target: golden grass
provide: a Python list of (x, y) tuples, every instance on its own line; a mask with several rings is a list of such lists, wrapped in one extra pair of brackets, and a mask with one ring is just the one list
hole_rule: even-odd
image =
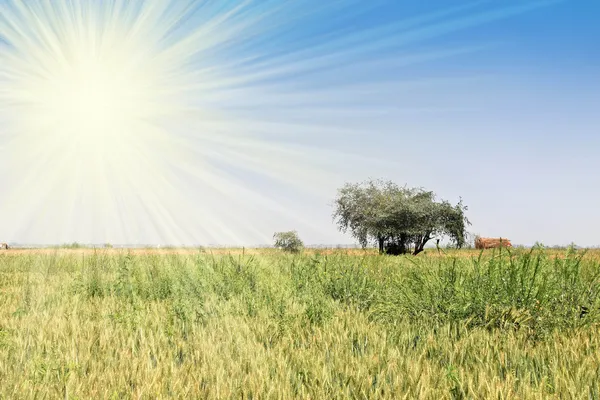
[[(548, 398), (599, 399), (600, 365), (600, 327), (596, 323), (568, 330), (557, 330), (535, 342), (522, 330), (492, 329), (471, 325), (465, 320), (432, 322), (409, 316), (382, 321), (371, 318), (370, 311), (313, 288), (312, 275), (296, 281), (289, 265), (310, 265), (314, 253), (296, 257), (275, 254), (268, 250), (257, 257), (216, 257), (196, 252), (172, 254), (125, 253), (110, 248), (95, 257), (80, 249), (45, 252), (0, 253), (0, 398), (119, 398), (287, 399), (292, 398), (329, 399), (339, 398), (426, 399), (486, 398), (507, 399), (544, 399)], [(385, 282), (389, 271), (410, 264), (407, 258), (377, 257), (368, 267), (378, 282)], [(330, 269), (354, 259), (366, 263), (354, 256), (343, 256), (329, 265)], [(436, 252), (423, 258), (440, 259)], [(479, 253), (464, 251), (466, 257)]]
[[(199, 254), (214, 255), (274, 255), (281, 254), (281, 250), (272, 248), (246, 248), (242, 247), (214, 248), (207, 247), (191, 248), (166, 247), (162, 248), (94, 248), (84, 247), (72, 249), (59, 247), (57, 248), (12, 248), (8, 250), (0, 250), (0, 255), (28, 255), (32, 254), (43, 255), (92, 255), (99, 252), (103, 254), (116, 255), (128, 254), (139, 255), (195, 255)], [(303, 255), (327, 255), (378, 256), (377, 250), (373, 248), (362, 249), (358, 248), (304, 248)], [(454, 256), (462, 258), (478, 257), (481, 251), (485, 255), (491, 255), (498, 250), (490, 249), (483, 250), (473, 249), (443, 249), (439, 252), (434, 248), (428, 248), (416, 257), (443, 257)], [(548, 256), (561, 258), (565, 256), (566, 249), (560, 249), (546, 248), (545, 252)], [(591, 249), (586, 249), (587, 257), (600, 260), (600, 247)], [(517, 248), (507, 250), (515, 253), (527, 251)]]

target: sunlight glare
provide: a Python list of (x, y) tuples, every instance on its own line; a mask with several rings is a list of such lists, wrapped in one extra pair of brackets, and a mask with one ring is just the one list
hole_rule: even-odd
[[(396, 110), (413, 108), (420, 95), (415, 91), (441, 85), (436, 80), (410, 88), (398, 79), (399, 68), (480, 50), (481, 46), (408, 52), (403, 46), (525, 10), (525, 5), (461, 16), (475, 5), (456, 7), (405, 20), (383, 12), (380, 20), (349, 29), (347, 24), (371, 9), (367, 2), (344, 0), (338, 2), (257, 0), (233, 1), (163, 0), (157, 1), (131, 0), (0, 0), (0, 170), (4, 176), (0, 188), (1, 234), (35, 243), (61, 243), (77, 240), (87, 243), (236, 244), (271, 243), (273, 230), (292, 229), (319, 234), (318, 223), (330, 216), (316, 215), (313, 209), (326, 206), (347, 177), (355, 180), (398, 164), (379, 155), (381, 139), (400, 132)], [(425, 101), (422, 110), (435, 110), (431, 102)], [(378, 152), (365, 155), (370, 146)]]

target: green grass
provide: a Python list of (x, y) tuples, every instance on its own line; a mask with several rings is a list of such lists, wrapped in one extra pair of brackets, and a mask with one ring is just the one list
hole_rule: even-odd
[(312, 254), (212, 255), (199, 251), (197, 255), (144, 255), (98, 251), (92, 256), (74, 251), (53, 254), (0, 254), (0, 398), (211, 398), (278, 399), (383, 398), (396, 399), (563, 398), (600, 399), (600, 261), (571, 249), (561, 258), (550, 257), (546, 250), (508, 252), (451, 252), (446, 256), (400, 257)]

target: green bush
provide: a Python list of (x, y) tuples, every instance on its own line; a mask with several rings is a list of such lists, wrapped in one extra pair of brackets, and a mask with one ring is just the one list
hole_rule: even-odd
[(287, 232), (279, 232), (275, 233), (273, 237), (275, 241), (275, 247), (291, 253), (298, 253), (302, 250), (304, 246), (296, 231), (289, 231)]

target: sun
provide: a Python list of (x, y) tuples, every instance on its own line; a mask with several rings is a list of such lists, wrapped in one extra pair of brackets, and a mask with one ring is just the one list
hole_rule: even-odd
[(109, 135), (113, 132), (120, 130), (127, 117), (127, 104), (132, 88), (127, 79), (120, 78), (117, 71), (112, 69), (102, 60), (101, 56), (90, 57), (85, 55), (78, 55), (79, 60), (56, 71), (47, 83), (48, 91), (43, 105), (47, 110), (48, 114), (55, 117), (57, 124), (56, 131), (65, 133), (74, 139), (83, 138), (90, 143), (101, 139), (105, 135)]
[[(8, 143), (0, 165), (8, 169), (12, 178), (10, 196), (0, 199), (15, 232), (22, 230), (39, 242), (74, 241), (93, 243), (239, 243), (256, 236), (271, 240), (268, 231), (260, 228), (261, 221), (250, 221), (246, 209), (268, 209), (291, 217), (290, 211), (253, 187), (253, 182), (288, 176), (296, 187), (304, 180), (314, 183), (312, 176), (294, 177), (311, 169), (295, 170), (280, 164), (280, 159), (293, 160), (293, 148), (262, 139), (261, 117), (244, 116), (242, 109), (263, 98), (272, 99), (270, 92), (251, 84), (262, 75), (243, 71), (244, 64), (231, 58), (230, 46), (243, 44), (244, 32), (252, 33), (263, 16), (240, 18), (252, 4), (209, 5), (188, 24), (179, 24), (188, 18), (195, 2), (148, 2), (30, 1), (11, 0), (0, 4), (0, 121)], [(238, 178), (229, 171), (242, 170), (246, 178)]]
[(60, 77), (56, 85), (56, 99), (54, 103), (60, 116), (66, 121), (70, 121), (84, 136), (90, 131), (109, 129), (119, 124), (125, 115), (124, 109), (125, 99), (129, 91), (128, 83), (124, 78), (119, 80), (116, 71), (112, 71), (99, 57), (84, 60), (72, 66), (64, 76)]
[[(45, 134), (50, 140), (68, 142), (78, 146), (78, 154), (87, 154), (90, 150), (105, 157), (107, 152), (123, 143), (135, 139), (143, 132), (138, 123), (153, 116), (152, 104), (158, 101), (153, 85), (159, 77), (150, 75), (139, 65), (135, 65), (131, 51), (127, 52), (118, 42), (107, 42), (100, 48), (92, 41), (85, 41), (86, 31), (80, 33), (81, 39), (77, 42), (66, 41), (56, 56), (43, 59), (44, 74), (34, 79), (23, 83), (23, 91), (28, 93), (31, 100), (30, 109), (33, 113), (32, 117), (46, 125)], [(112, 162), (120, 162), (113, 158)]]

